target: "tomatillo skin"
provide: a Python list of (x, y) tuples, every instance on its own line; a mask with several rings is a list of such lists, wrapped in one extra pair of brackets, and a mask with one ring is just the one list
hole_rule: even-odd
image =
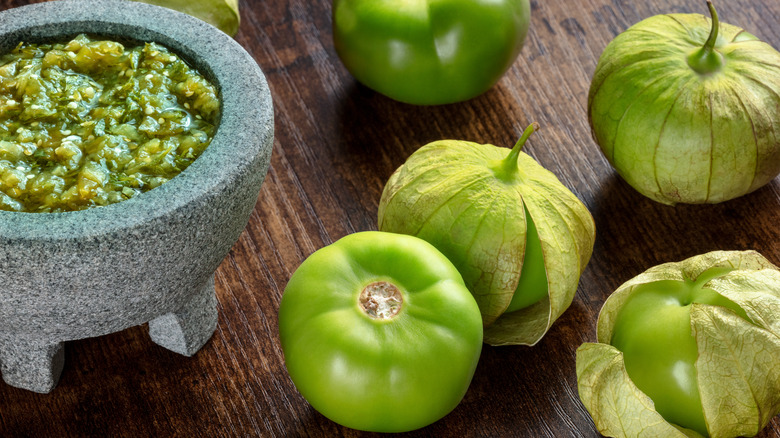
[(457, 270), (448, 259), (428, 243), (416, 237), (375, 231), (368, 231), (349, 235), (315, 252), (303, 262), (290, 279), (282, 298), (279, 311), (279, 332), (288, 372), (300, 393), (318, 411), (335, 422), (354, 429), (377, 432), (402, 432), (421, 428), (438, 420), (454, 409), (463, 397), (471, 381), (481, 352), (482, 324), (479, 309)]
[(402, 102), (421, 105), (447, 104), (466, 100), (482, 94), (494, 85), (512, 64), (520, 52), (529, 27), (530, 11), (529, 0), (333, 0), (333, 35), (335, 48), (344, 65), (356, 79), (368, 87), (391, 98)]

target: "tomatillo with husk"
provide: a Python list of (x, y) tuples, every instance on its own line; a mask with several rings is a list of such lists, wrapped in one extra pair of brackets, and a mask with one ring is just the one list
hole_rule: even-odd
[(210, 24), (231, 36), (235, 36), (238, 32), (240, 21), (239, 7), (238, 0), (133, 0), (168, 8), (191, 15)]
[(755, 251), (715, 251), (675, 263), (667, 263), (650, 269), (619, 287), (605, 302), (598, 319), (598, 343), (585, 343), (578, 349), (576, 365), (580, 398), (602, 434), (615, 437), (655, 436), (672, 437), (724, 437), (753, 436), (759, 433), (780, 410), (780, 269)]
[(538, 342), (554, 322), (571, 304), (580, 276), (591, 256), (595, 238), (595, 226), (591, 215), (582, 202), (550, 172), (521, 150), (528, 138), (539, 126), (531, 124), (512, 150), (493, 145), (451, 140), (436, 141), (420, 148), (390, 176), (379, 203), (378, 224), (380, 230), (413, 235), (430, 242), (450, 259), (460, 272), (479, 305), (485, 329), (485, 342), (494, 345), (518, 344), (533, 345)]
[(720, 22), (712, 2), (707, 1), (712, 19), (699, 14), (673, 14), (653, 16), (638, 23), (616, 37), (606, 48), (599, 59), (589, 91), (588, 114), (594, 138), (606, 157), (622, 178), (643, 195), (664, 204), (689, 203), (718, 203), (750, 193), (771, 181), (780, 171), (780, 53), (741, 28)]
[(341, 425), (356, 429), (377, 432), (403, 432), (421, 428), (438, 420), (454, 409), (465, 395), (473, 376), (481, 352), (483, 331), (478, 307), (454, 265), (432, 245), (414, 236), (372, 231), (351, 234), (313, 253), (298, 267), (286, 286), (279, 308), (279, 334), (288, 372), (297, 389), (316, 410)]

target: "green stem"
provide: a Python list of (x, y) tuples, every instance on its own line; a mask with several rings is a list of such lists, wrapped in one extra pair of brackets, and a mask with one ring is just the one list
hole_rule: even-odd
[(518, 140), (509, 154), (501, 163), (501, 169), (504, 179), (509, 178), (515, 174), (518, 170), (518, 158), (523, 147), (530, 135), (539, 130), (539, 124), (534, 122), (526, 128), (519, 140)]
[(703, 75), (710, 74), (720, 71), (724, 63), (723, 56), (715, 50), (715, 46), (719, 31), (719, 20), (717, 12), (711, 0), (707, 0), (707, 4), (709, 9), (712, 20), (712, 25), (710, 34), (703, 47), (693, 52), (688, 58), (688, 63), (691, 68), (698, 73)]
[(726, 267), (713, 267), (706, 270), (699, 275), (695, 281), (690, 279), (686, 279), (694, 288), (698, 289), (702, 287), (706, 283), (714, 279), (722, 276), (734, 270), (734, 268)]
[(714, 50), (714, 46), (719, 32), (719, 20), (717, 12), (711, 0), (707, 0), (708, 9), (709, 9), (712, 21), (712, 26), (710, 34), (708, 39), (705, 43), (703, 49), (710, 52)]

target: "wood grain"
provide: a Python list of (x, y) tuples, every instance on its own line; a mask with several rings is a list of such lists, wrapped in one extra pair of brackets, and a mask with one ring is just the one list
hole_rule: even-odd
[[(664, 206), (642, 197), (616, 176), (592, 139), (586, 116), (587, 91), (600, 53), (611, 39), (637, 21), (662, 12), (706, 12), (704, 0), (533, 0), (531, 30), (520, 58), (493, 89), (469, 102), (435, 107), (417, 107), (394, 102), (356, 83), (341, 64), (333, 48), (329, 0), (242, 0), (238, 42), (252, 54), (267, 76), (274, 97), (276, 132), (272, 163), (249, 224), (215, 274), (220, 316), (216, 334), (196, 356), (186, 359), (151, 343), (143, 326), (110, 335), (66, 343), (66, 365), (59, 385), (50, 395), (35, 394), (0, 384), (0, 436), (269, 436), (351, 437), (371, 435), (340, 427), (314, 411), (296, 391), (285, 370), (277, 332), (277, 309), (285, 284), (298, 265), (313, 251), (351, 232), (375, 229), (378, 203), (385, 180), (417, 147), (447, 137), (510, 147), (528, 123), (537, 120), (543, 129), (530, 140), (525, 150), (560, 178), (590, 209), (596, 221), (597, 238), (592, 260), (584, 273), (574, 303), (536, 347), (484, 347), (474, 380), (462, 403), (445, 419), (406, 436), (501, 437), (599, 437), (576, 392), (574, 352), (583, 341), (595, 341), (595, 322), (603, 301), (617, 286), (651, 266), (717, 249), (755, 249), (780, 265), (780, 180), (739, 199), (713, 206)], [(776, 1), (733, 0), (717, 2), (722, 21), (739, 25), (776, 47), (780, 47), (780, 3)], [(780, 438), (780, 419), (776, 417), (759, 437)], [(31, 3), (22, 0), (0, 0), (0, 10)]]

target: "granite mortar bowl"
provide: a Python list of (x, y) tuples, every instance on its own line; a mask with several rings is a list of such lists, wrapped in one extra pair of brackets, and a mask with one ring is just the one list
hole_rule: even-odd
[(62, 0), (0, 11), (0, 54), (11, 50), (20, 42), (64, 41), (80, 33), (109, 37), (119, 41), (156, 42), (169, 48), (200, 71), (220, 90), (221, 118), (212, 143), (190, 167), (160, 187), (117, 204), (80, 211), (60, 213), (24, 213), (0, 211), (0, 368), (4, 380), (10, 385), (42, 393), (50, 392), (58, 382), (64, 361), (63, 342), (107, 334), (149, 322), (149, 334), (155, 343), (189, 357), (200, 349), (216, 330), (217, 314), (213, 274), (245, 227), (268, 169), (273, 140), (273, 111), (270, 92), (265, 77), (252, 57), (230, 37), (200, 20), (164, 8), (123, 0)]

